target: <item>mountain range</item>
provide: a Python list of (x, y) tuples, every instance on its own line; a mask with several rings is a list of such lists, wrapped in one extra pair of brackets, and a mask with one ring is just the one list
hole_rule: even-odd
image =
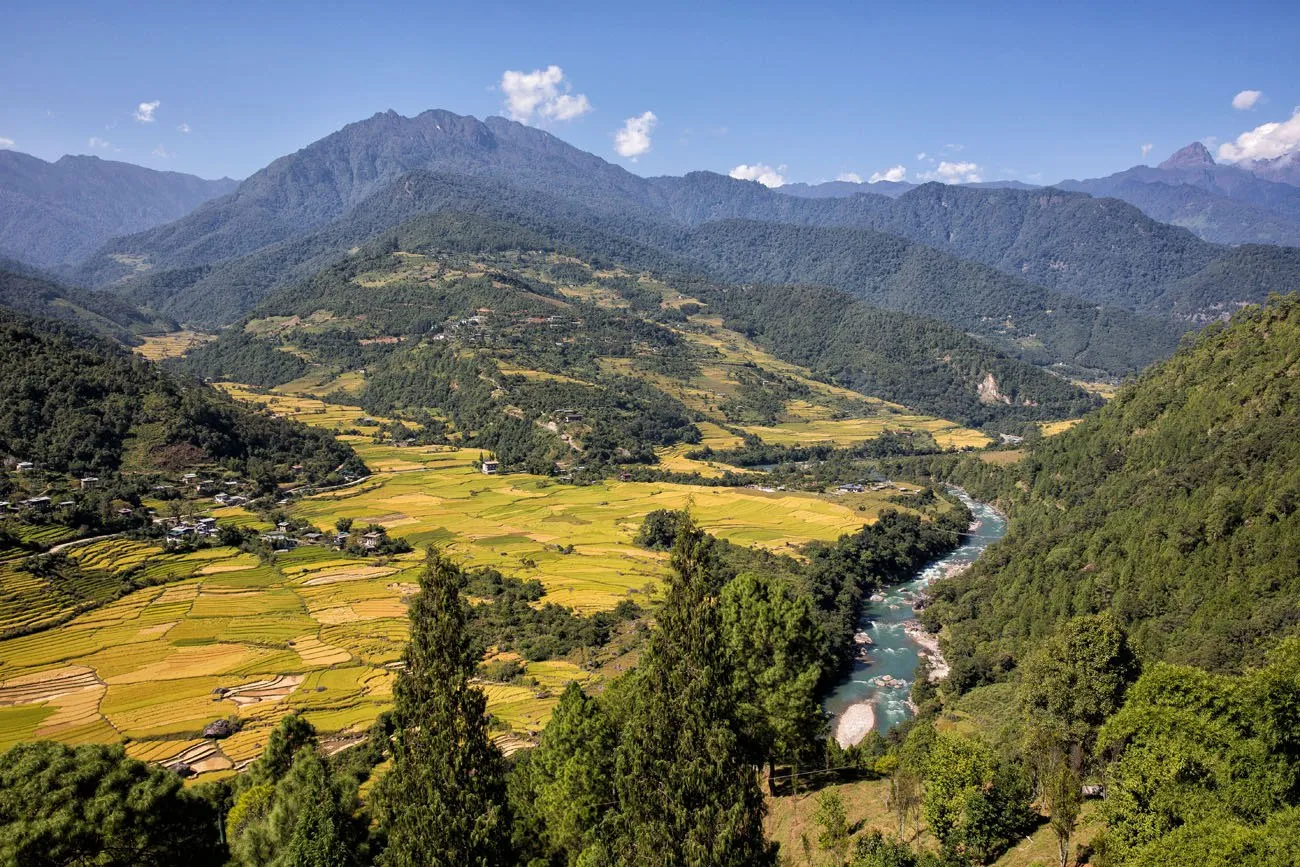
[[(1140, 165), (1102, 178), (1060, 181), (1051, 188), (1087, 193), (1092, 196), (1116, 198), (1133, 205), (1154, 220), (1184, 227), (1204, 240), (1219, 244), (1271, 244), (1300, 246), (1300, 163), (1295, 154), (1238, 165), (1218, 164), (1203, 143), (1195, 142), (1176, 152), (1156, 167)], [(903, 181), (853, 182), (833, 181), (816, 184), (785, 184), (778, 189), (783, 194), (812, 199), (840, 198), (872, 193), (897, 199), (922, 185)], [(1017, 181), (996, 181), (959, 185), (966, 188), (1036, 190), (1044, 187)]]
[[(26, 261), (58, 259), (65, 282), (108, 290), (167, 318), (211, 329), (232, 322), (274, 291), (309, 277), (386, 231), (426, 214), (473, 215), (531, 231), (589, 257), (611, 257), (624, 265), (729, 283), (800, 284), (838, 288), (876, 307), (939, 318), (1021, 359), (1079, 376), (1116, 376), (1132, 373), (1173, 350), (1182, 332), (1300, 284), (1300, 249), (1269, 244), (1233, 247), (1212, 243), (1168, 221), (1194, 222), (1206, 235), (1208, 226), (1168, 203), (1213, 200), (1216, 216), (1286, 240), (1292, 218), (1300, 219), (1300, 188), (1215, 163), (1202, 145), (1190, 146), (1153, 170), (1142, 166), (1109, 178), (1078, 183), (1089, 189), (1033, 188), (1013, 181), (961, 186), (889, 184), (846, 184), (774, 189), (704, 171), (677, 177), (642, 178), (535, 128), (494, 116), (484, 120), (432, 109), (409, 119), (389, 110), (348, 126), (274, 162), (228, 192), (197, 203), (181, 218), (110, 239), (73, 266), (77, 251), (27, 254)], [(10, 153), (10, 164), (111, 170), (120, 164), (70, 157), (51, 165)], [(233, 183), (189, 180), (189, 188), (207, 195)], [(167, 176), (143, 169), (153, 190)]]
[[(1300, 252), (1276, 247), (1247, 258), (1147, 216), (1124, 202), (1070, 191), (1022, 189), (1013, 184), (961, 187), (927, 184), (896, 195), (802, 197), (703, 171), (679, 177), (643, 178), (568, 145), (547, 132), (500, 118), (477, 119), (434, 110), (409, 118), (388, 111), (353, 124), (259, 170), (232, 192), (205, 203), (177, 221), (111, 240), (66, 275), (79, 284), (111, 289), (173, 318), (210, 327), (230, 322), (278, 287), (306, 277), (379, 233), (425, 213), (477, 213), (545, 230), (547, 236), (600, 242), (589, 253), (635, 245), (646, 267), (671, 265), (723, 281), (826, 284), (885, 308), (930, 314), (1040, 362), (1114, 375), (1130, 372), (1173, 349), (1179, 331), (1265, 297), (1300, 271)], [(781, 243), (773, 247), (773, 224), (780, 224)]]
[(182, 217), (207, 200), (229, 193), (239, 185), (232, 179), (207, 180), (187, 174), (154, 170), (135, 165), (88, 156), (65, 156), (52, 163), (13, 150), (0, 150), (0, 254), (37, 266), (46, 267), (76, 264), (114, 236), (141, 231)]

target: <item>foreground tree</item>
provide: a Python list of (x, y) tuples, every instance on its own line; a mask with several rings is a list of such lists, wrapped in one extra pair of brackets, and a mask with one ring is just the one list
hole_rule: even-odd
[(505, 780), (502, 756), (487, 736), (486, 697), (469, 683), (477, 664), (466, 625), (466, 608), (460, 594), (463, 574), (453, 563), (431, 550), (410, 610), (411, 635), (395, 687), (393, 766), (377, 785), (373, 799), (380, 826), (387, 835), (387, 847), (378, 862), (385, 867), (487, 867), (508, 861), (509, 825), (505, 807)]
[(120, 746), (85, 745), (74, 748), (51, 742), (20, 744), (0, 758), (0, 863), (17, 867), (46, 867), (50, 865), (93, 865), (97, 867), (164, 867), (181, 863), (191, 867), (216, 867), (225, 861), (224, 847), (220, 845), (215, 810), (200, 797), (184, 789), (180, 778), (171, 772), (126, 757)]
[(234, 862), (242, 867), (348, 867), (362, 862), (366, 840), (365, 819), (359, 816), (355, 780), (347, 776), (336, 777), (319, 754), (315, 728), (297, 713), (284, 717), (270, 737), (262, 756), (236, 784), (239, 790), (226, 821), (226, 837)]
[(1016, 770), (982, 742), (941, 732), (935, 738), (927, 756), (924, 808), (927, 825), (949, 857), (987, 864), (1001, 853), (1030, 820), (1028, 787)]
[(1120, 708), (1128, 686), (1138, 675), (1138, 663), (1114, 614), (1108, 613), (1077, 617), (1063, 624), (1024, 664), (1017, 697), (1024, 726), (1024, 754), (1033, 773), (1041, 802), (1057, 841), (1060, 866), (1065, 867), (1081, 806), (1081, 791), (1085, 760), (1091, 753), (1100, 725)]
[(613, 775), (617, 735), (605, 711), (595, 699), (585, 695), (576, 682), (570, 682), (559, 702), (537, 748), (522, 755), (511, 772), (509, 786), (517, 851), (553, 864), (601, 863), (609, 859), (603, 837), (610, 830), (606, 821), (615, 798)]
[(620, 810), (612, 854), (621, 864), (678, 867), (769, 864), (775, 862), (775, 848), (763, 837), (764, 804), (754, 766), (744, 761), (732, 678), (722, 643), (717, 600), (711, 597), (707, 537), (689, 517), (683, 517), (676, 533), (666, 597), (641, 666), (635, 693), (631, 698), (616, 761), (616, 789)]
[(823, 671), (820, 650), (825, 638), (813, 619), (809, 596), (797, 594), (789, 584), (776, 577), (751, 572), (738, 575), (723, 588), (720, 597), (720, 615), (728, 665), (732, 669), (745, 744), (756, 764), (767, 764), (769, 787), (773, 786), (776, 761), (795, 763), (811, 757), (826, 732), (826, 717), (817, 699), (817, 687)]

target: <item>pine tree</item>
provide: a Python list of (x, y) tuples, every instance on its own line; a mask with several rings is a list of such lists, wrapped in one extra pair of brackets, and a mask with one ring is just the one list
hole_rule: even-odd
[(769, 786), (773, 785), (776, 761), (795, 762), (811, 756), (825, 735), (826, 718), (817, 699), (817, 689), (822, 673), (820, 649), (825, 638), (813, 619), (809, 597), (798, 594), (782, 579), (757, 573), (741, 573), (722, 589), (720, 611), (725, 649), (731, 666), (744, 738), (752, 763), (768, 765)]
[(570, 683), (559, 701), (537, 747), (522, 757), (512, 769), (509, 782), (516, 848), (552, 863), (574, 864), (604, 861), (606, 824), (614, 799), (613, 773), (617, 734), (603, 706), (585, 694), (575, 681)]
[(769, 864), (775, 862), (775, 849), (765, 840), (763, 830), (764, 803), (755, 770), (743, 755), (734, 690), (722, 640), (717, 600), (711, 597), (707, 537), (687, 515), (677, 531), (666, 598), (657, 616), (658, 627), (649, 643), (617, 753), (615, 783), (620, 810), (613, 852), (621, 864), (672, 867)]
[(405, 666), (395, 683), (393, 766), (377, 785), (374, 799), (381, 828), (387, 832), (388, 844), (378, 863), (386, 867), (489, 867), (508, 861), (509, 825), (505, 802), (505, 777), (502, 756), (487, 736), (486, 699), (482, 691), (468, 683), (477, 666), (466, 624), (468, 614), (460, 593), (463, 578), (459, 568), (430, 549), (418, 592), (410, 605), (411, 637), (404, 655)]

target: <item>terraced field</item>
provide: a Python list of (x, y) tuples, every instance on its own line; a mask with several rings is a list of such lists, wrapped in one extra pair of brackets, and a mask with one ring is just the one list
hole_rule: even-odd
[[(169, 764), (184, 762), (202, 773), (230, 772), (259, 754), (270, 728), (290, 709), (299, 710), (326, 734), (362, 730), (391, 701), (392, 671), (407, 635), (405, 598), (414, 592), (420, 553), (385, 561), (354, 559), (320, 547), (299, 548), (267, 563), (225, 547), (177, 556), (150, 544), (118, 538), (96, 541), (68, 552), (84, 567), (111, 580), (132, 568), (140, 578), (159, 583), (81, 615), (57, 629), (0, 641), (0, 749), (25, 738), (50, 737), (71, 742), (124, 740), (132, 755)], [(690, 505), (707, 530), (737, 543), (786, 550), (813, 539), (832, 539), (869, 521), (886, 505), (884, 495), (848, 502), (814, 494), (611, 481), (579, 487), (525, 474), (485, 476), (475, 467), (478, 449), (378, 446), (365, 434), (344, 434), (376, 473), (360, 483), (295, 501), (289, 512), (325, 528), (341, 517), (382, 524), (417, 546), (437, 545), (466, 566), (493, 566), (508, 574), (541, 580), (550, 600), (588, 612), (611, 608), (624, 598), (652, 593), (666, 566), (665, 555), (633, 546), (632, 539), (646, 512)], [(599, 678), (567, 660), (528, 664), (526, 672), (539, 686), (487, 685), (490, 711), (509, 729), (498, 734), (504, 746), (515, 748), (543, 726), (566, 681)], [(301, 396), (261, 394), (230, 385), (231, 394), (269, 404), (276, 412), (330, 429), (354, 429), (364, 412)], [(231, 715), (244, 722), (242, 731), (220, 742), (200, 737), (206, 723)], [(736, 443), (735, 435), (705, 424), (706, 441), (719, 447)], [(260, 519), (239, 509), (218, 510), (218, 519), (256, 525)]]

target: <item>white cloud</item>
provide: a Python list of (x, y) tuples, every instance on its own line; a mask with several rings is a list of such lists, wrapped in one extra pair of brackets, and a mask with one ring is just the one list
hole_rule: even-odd
[(787, 166), (783, 164), (775, 168), (766, 164), (759, 163), (752, 165), (741, 164), (729, 171), (729, 176), (736, 179), (756, 181), (770, 188), (776, 188), (782, 186), (786, 181), (784, 176)]
[(860, 175), (854, 172), (844, 172), (836, 176), (835, 181), (844, 182), (859, 184), (863, 182)]
[(900, 182), (905, 179), (907, 171), (905, 165), (899, 164), (882, 171), (874, 172), (869, 179), (870, 183), (876, 183), (881, 181), (894, 182)]
[(139, 104), (134, 114), (134, 119), (139, 122), (144, 123), (152, 123), (155, 119), (154, 114), (161, 104), (160, 99), (147, 102), (143, 102)]
[(651, 134), (657, 123), (657, 117), (652, 111), (647, 111), (640, 115), (627, 118), (622, 128), (614, 134), (615, 150), (619, 155), (634, 161), (640, 156), (651, 150)]
[(1231, 105), (1234, 109), (1243, 111), (1253, 109), (1263, 95), (1261, 91), (1257, 90), (1242, 90), (1233, 97)]
[(958, 143), (949, 143), (944, 145), (943, 150), (944, 152), (955, 153), (959, 153), (965, 149), (965, 145)]
[(526, 123), (531, 121), (535, 115), (543, 119), (562, 121), (573, 119), (591, 111), (592, 107), (585, 94), (570, 94), (571, 88), (559, 66), (551, 65), (544, 70), (540, 69), (527, 72), (508, 70), (503, 73), (499, 86), (505, 97), (505, 110), (512, 119)]
[(919, 161), (925, 161), (931, 158), (927, 152), (922, 151), (917, 153), (916, 158)]
[(96, 136), (91, 136), (88, 141), (88, 147), (92, 149), (110, 149), (112, 146), (111, 142)]
[(1275, 158), (1294, 151), (1300, 151), (1300, 107), (1297, 107), (1287, 121), (1266, 123), (1239, 135), (1234, 142), (1225, 142), (1218, 147), (1218, 159), (1229, 162), (1240, 162)]
[(1149, 155), (1153, 148), (1153, 143), (1145, 143), (1140, 146), (1141, 156), (1144, 158)]
[(178, 125), (177, 130), (183, 134), (187, 134), (191, 132), (191, 128), (188, 124), (184, 122)]
[(152, 156), (163, 159), (171, 158), (174, 154), (166, 150), (164, 146), (160, 144), (159, 146), (154, 149), (151, 153)]
[(949, 184), (968, 183), (979, 183), (982, 179), (982, 168), (974, 162), (952, 162), (944, 160), (940, 162), (934, 171), (922, 173), (919, 177), (928, 181), (938, 181)]
[(7, 149), (12, 148), (16, 145), (13, 139), (5, 137), (0, 137), (0, 149)]

